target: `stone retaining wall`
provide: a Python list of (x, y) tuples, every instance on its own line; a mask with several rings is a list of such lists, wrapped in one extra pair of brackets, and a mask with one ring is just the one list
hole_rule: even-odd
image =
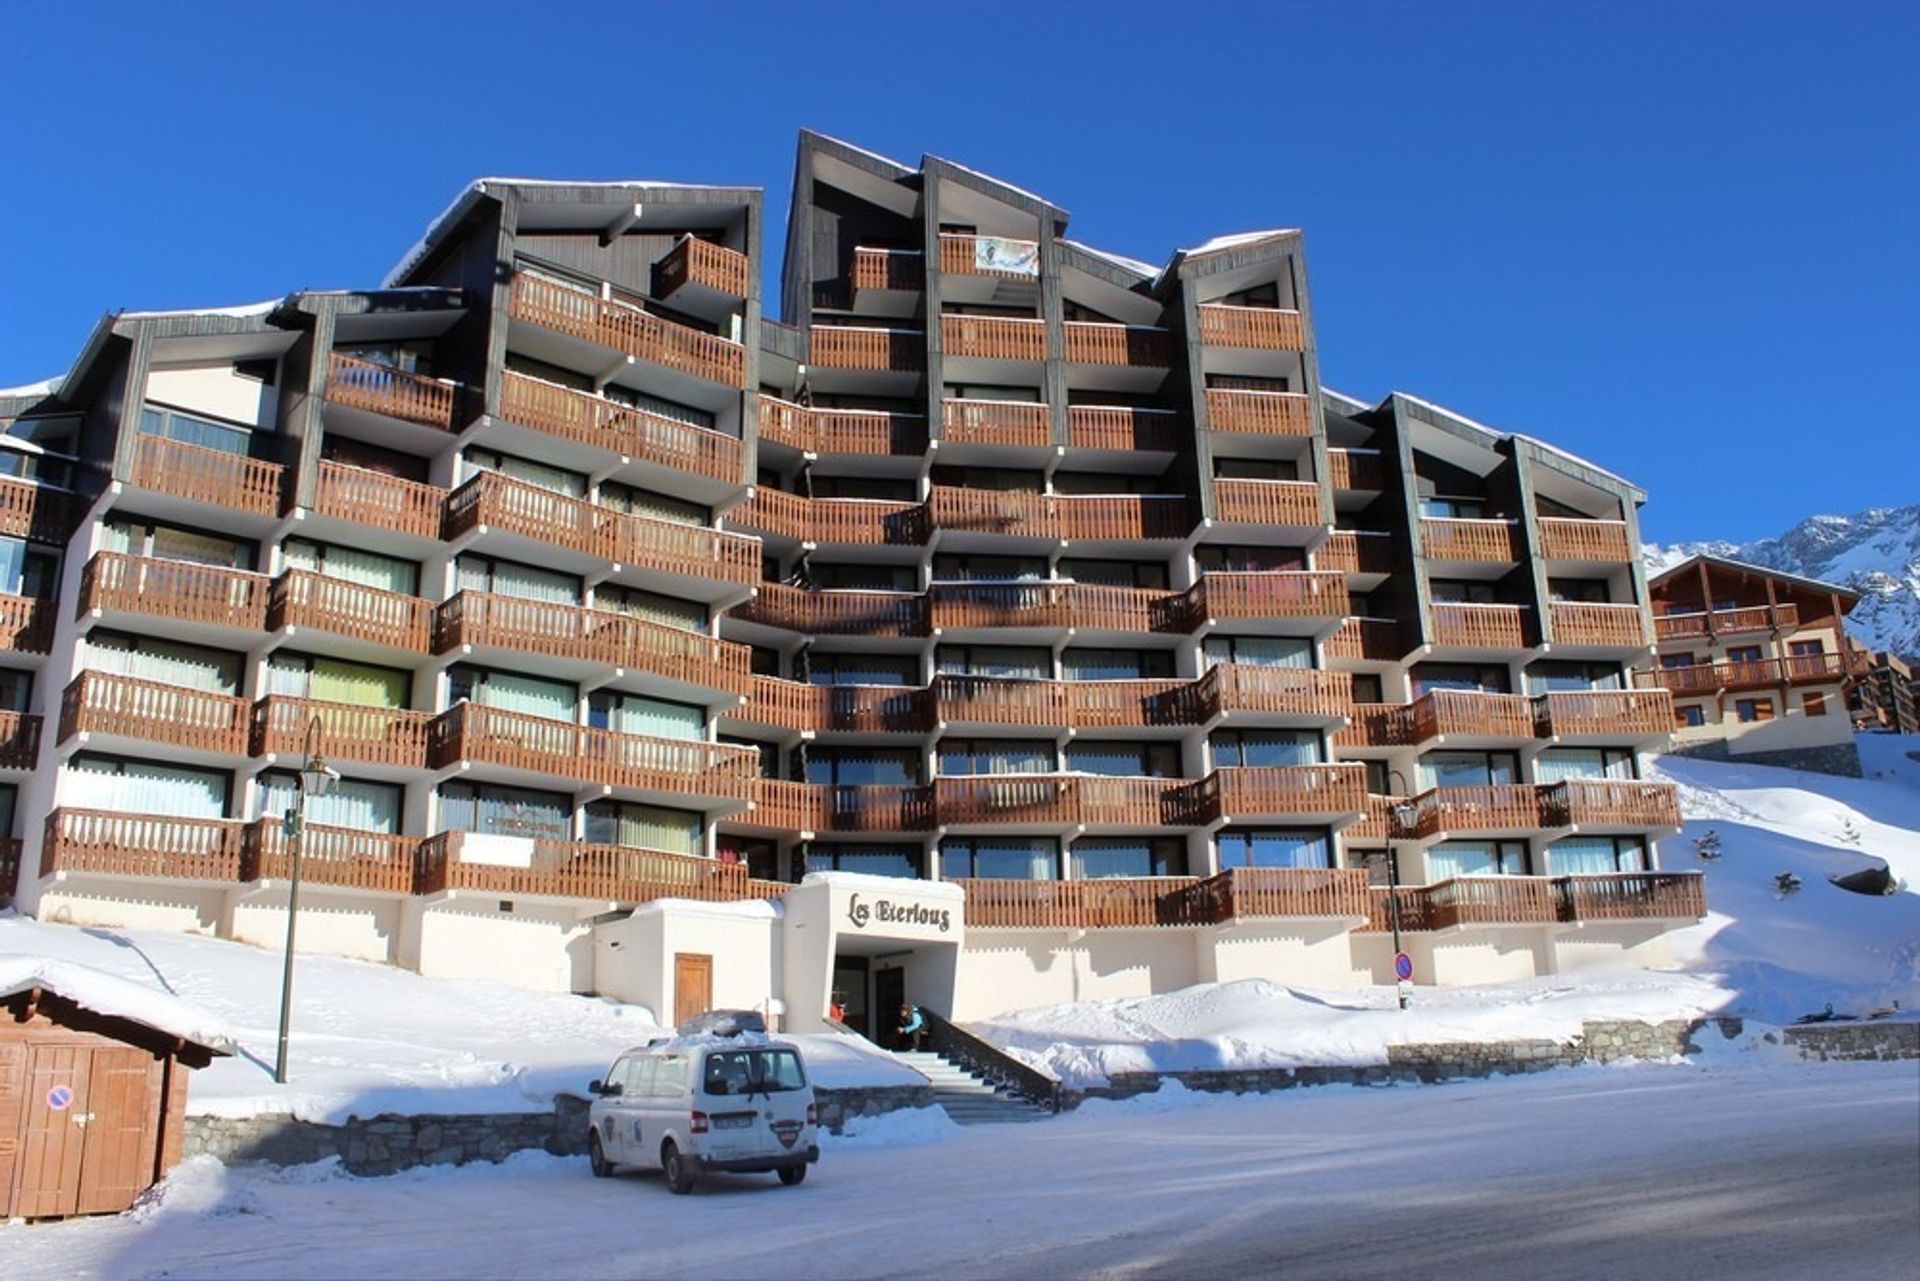
[(1761, 765), (1856, 778), (1863, 777), (1863, 770), (1857, 746), (1851, 739), (1843, 743), (1816, 746), (1746, 752), (1733, 752), (1727, 739), (1708, 739), (1699, 742), (1673, 745), (1666, 749), (1670, 754), (1727, 763)]
[(1798, 1048), (1803, 1057), (1824, 1061), (1879, 1061), (1920, 1059), (1920, 1022), (1842, 1022), (1795, 1026), (1781, 1030), (1785, 1043)]

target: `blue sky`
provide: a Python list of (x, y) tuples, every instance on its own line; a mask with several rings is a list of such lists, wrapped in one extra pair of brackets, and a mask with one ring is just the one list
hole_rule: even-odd
[(1305, 228), (1324, 379), (1363, 399), (1405, 389), (1500, 428), (1533, 433), (1631, 477), (1650, 491), (1645, 533), (1655, 539), (1767, 536), (1811, 513), (1917, 501), (1916, 418), (1904, 384), (1920, 329), (1920, 4), (1073, 5), (406, 3), (0, 6), (0, 97), (12, 196), (0, 205), (0, 387), (62, 371), (104, 311), (249, 302), (303, 287), (372, 286), (467, 180), (485, 174), (735, 182), (765, 186), (777, 252), (797, 129), (810, 126), (909, 161), (931, 151), (1040, 192), (1072, 211), (1074, 237), (1152, 261), (1216, 233), (1288, 224)]

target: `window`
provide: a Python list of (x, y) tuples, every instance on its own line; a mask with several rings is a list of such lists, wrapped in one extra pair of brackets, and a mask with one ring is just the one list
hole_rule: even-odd
[(1420, 499), (1418, 512), (1423, 518), (1446, 519), (1486, 519), (1488, 512), (1487, 505), (1484, 499), (1469, 497), (1453, 497), (1437, 495)]
[(105, 810), (119, 813), (194, 818), (226, 818), (231, 779), (228, 773), (95, 754), (80, 754), (69, 762), (70, 784), (62, 797), (63, 803), (81, 809)]
[(1073, 842), (1070, 852), (1073, 879), (1088, 880), (1117, 877), (1185, 876), (1187, 863), (1185, 841), (1178, 837), (1142, 837), (1082, 838)]
[(0, 593), (49, 601), (56, 594), (58, 581), (56, 553), (30, 546), (20, 539), (0, 538)]
[(449, 669), (448, 707), (465, 700), (506, 711), (569, 721), (577, 720), (577, 694), (574, 685), (501, 671), (461, 664)]
[(480, 447), (469, 447), (463, 454), (461, 477), (463, 481), (479, 473), (496, 473), (551, 492), (578, 499), (585, 499), (589, 482), (585, 475)]
[(419, 569), (416, 563), (363, 551), (301, 539), (288, 539), (284, 547), (284, 558), (288, 568), (314, 572), (324, 576), (409, 596), (417, 594)]
[(1803, 711), (1806, 716), (1813, 717), (1822, 717), (1827, 715), (1827, 696), (1822, 693), (1807, 693), (1803, 699)]
[(985, 491), (1036, 494), (1044, 492), (1044, 475), (1040, 471), (979, 466), (938, 465), (932, 469), (931, 477), (933, 484)]
[(266, 693), (367, 707), (399, 709), (410, 706), (411, 674), (403, 670), (352, 663), (289, 651), (277, 651), (269, 657), (266, 678)]
[(1061, 470), (1055, 473), (1052, 479), (1052, 491), (1057, 494), (1074, 495), (1159, 494), (1165, 492), (1162, 481), (1155, 477), (1135, 473), (1115, 474)]
[(1534, 778), (1537, 783), (1548, 784), (1570, 779), (1601, 779), (1630, 780), (1636, 778), (1636, 765), (1633, 753), (1619, 748), (1601, 748), (1579, 749), (1557, 748), (1541, 752), (1534, 762)]
[(1761, 646), (1732, 646), (1727, 649), (1727, 662), (1737, 664), (1762, 662), (1763, 652)]
[(1226, 457), (1216, 456), (1213, 460), (1213, 471), (1216, 478), (1233, 479), (1299, 480), (1299, 468), (1297, 463), (1289, 459), (1267, 459)]
[(1054, 838), (982, 837), (950, 837), (940, 842), (942, 876), (947, 879), (977, 878), (981, 879), (1058, 880), (1059, 842)]
[(823, 475), (812, 472), (810, 483), (811, 493), (813, 497), (863, 499), (897, 502), (913, 502), (919, 497), (917, 483), (910, 478)]
[(1693, 667), (1697, 665), (1695, 654), (1687, 653), (1674, 653), (1660, 655), (1660, 664), (1663, 669), (1670, 670)]
[[(306, 798), (306, 820), (316, 825), (391, 835), (401, 832), (403, 790), (399, 785), (345, 778), (336, 781), (325, 795)], [(299, 806), (299, 775), (294, 771), (274, 770), (261, 774), (256, 817), (276, 819)]]
[(1046, 648), (984, 645), (939, 645), (936, 650), (936, 672), (941, 675), (984, 676), (1011, 678), (1048, 679), (1053, 675), (1052, 652)]
[(577, 606), (582, 600), (582, 580), (577, 576), (467, 552), (459, 557), (456, 564), (457, 590), (488, 593), (528, 600)]
[(97, 630), (84, 638), (86, 666), (90, 669), (188, 689), (231, 696), (239, 695), (243, 657), (234, 653), (189, 644)]
[(1517, 757), (1514, 753), (1501, 752), (1433, 751), (1419, 758), (1418, 771), (1422, 788), (1500, 786), (1516, 784), (1519, 780)]
[(1737, 720), (1742, 723), (1756, 723), (1774, 719), (1774, 705), (1771, 698), (1737, 699), (1736, 704)]
[(1548, 871), (1555, 875), (1598, 875), (1647, 871), (1649, 866), (1644, 838), (1636, 836), (1582, 836), (1562, 839), (1548, 846), (1546, 850)]
[(957, 553), (940, 553), (934, 557), (931, 576), (934, 581), (951, 582), (1029, 582), (1046, 580), (1049, 576), (1047, 563), (1044, 557), (1024, 557), (977, 555)]
[(1542, 660), (1529, 666), (1525, 673), (1528, 693), (1536, 695), (1553, 692), (1616, 691), (1626, 688), (1623, 673), (1619, 664), (1555, 660)]
[(1167, 568), (1165, 563), (1083, 558), (1063, 558), (1059, 564), (1059, 577), (1080, 583), (1122, 587), (1165, 589), (1168, 583)]
[(815, 746), (805, 749), (805, 782), (837, 786), (911, 786), (921, 784), (922, 757), (917, 749), (841, 748)]
[(709, 412), (630, 388), (609, 384), (601, 391), (605, 398), (615, 403), (639, 409), (656, 416), (702, 428), (714, 429), (716, 416)]
[(250, 456), (253, 449), (253, 432), (247, 427), (221, 422), (157, 405), (145, 405), (141, 411), (140, 433), (233, 455)]
[(904, 686), (918, 684), (920, 675), (920, 659), (912, 656), (842, 653), (810, 650), (803, 653), (801, 678), (812, 685), (845, 686)]
[(421, 457), (329, 433), (322, 440), (321, 456), (324, 461), (417, 483), (428, 483), (430, 461)]
[(590, 695), (588, 723), (591, 727), (620, 733), (688, 741), (703, 741), (706, 737), (706, 712), (700, 706), (599, 689)]
[(1824, 645), (1822, 640), (1816, 638), (1811, 640), (1797, 640), (1789, 643), (1789, 654), (1795, 657), (1816, 657), (1824, 654)]
[(1509, 693), (1511, 689), (1509, 668), (1503, 664), (1468, 664), (1422, 663), (1414, 666), (1410, 673), (1414, 699), (1438, 690), (1478, 692)]
[(1494, 586), (1489, 583), (1475, 581), (1432, 579), (1430, 583), (1430, 592), (1432, 600), (1437, 603), (1493, 604), (1498, 602)]
[(1209, 635), (1203, 642), (1202, 655), (1206, 669), (1224, 663), (1252, 666), (1305, 669), (1313, 667), (1313, 646), (1308, 640), (1286, 637), (1247, 637), (1227, 635)]
[(1675, 719), (1676, 727), (1700, 727), (1706, 724), (1705, 707), (1697, 704), (1675, 706)]
[(439, 786), (439, 830), (531, 839), (567, 840), (571, 838), (571, 807), (569, 798), (563, 794), (490, 784), (447, 782)]
[(1525, 841), (1447, 841), (1435, 846), (1428, 853), (1430, 880), (1436, 882), (1457, 877), (1499, 875), (1528, 875), (1527, 847)]
[(1061, 656), (1061, 668), (1063, 679), (1086, 681), (1157, 679), (1171, 678), (1173, 672), (1172, 652), (1164, 650), (1130, 650), (1084, 647), (1075, 647), (1064, 650)]
[(1604, 580), (1551, 578), (1548, 584), (1550, 600), (1577, 603), (1609, 603), (1611, 598), (1608, 583)]
[(917, 586), (917, 575), (913, 567), (900, 565), (837, 563), (809, 560), (807, 568), (811, 584), (814, 588), (871, 591), (914, 591)]
[(1227, 829), (1217, 833), (1216, 845), (1220, 869), (1267, 867), (1298, 868), (1327, 868), (1332, 866), (1330, 840), (1326, 831), (1313, 829), (1270, 828)]
[(1321, 764), (1325, 759), (1323, 739), (1317, 731), (1272, 729), (1268, 730), (1217, 730), (1209, 738), (1214, 767), (1270, 767)]
[(1383, 685), (1380, 675), (1372, 673), (1355, 673), (1352, 677), (1352, 698), (1355, 703), (1384, 703)]
[(730, 864), (745, 864), (751, 878), (773, 881), (781, 879), (778, 868), (778, 847), (773, 841), (732, 835), (718, 835), (715, 844), (715, 857), (718, 862)]
[(917, 846), (839, 844), (814, 842), (807, 847), (804, 862), (805, 872), (842, 871), (905, 878), (917, 878), (921, 876), (922, 853)]
[(101, 549), (133, 555), (250, 570), (254, 562), (253, 544), (174, 526), (125, 520), (115, 517), (103, 522)]
[(12, 784), (0, 784), (0, 836), (13, 836), (17, 797), (17, 787)]
[(751, 748), (757, 753), (757, 776), (766, 779), (779, 779), (783, 777), (780, 771), (781, 749), (777, 743), (747, 738), (735, 735), (718, 734), (715, 741), (726, 745)]
[(1037, 740), (995, 740), (943, 739), (939, 744), (938, 773), (950, 776), (968, 776), (1014, 774), (1044, 774), (1053, 772), (1055, 767), (1054, 748), (1052, 742)]
[(584, 813), (584, 838), (587, 842), (695, 856), (704, 853), (704, 822), (699, 812), (610, 800), (599, 800), (587, 804)]
[(1070, 772), (1117, 777), (1147, 777), (1168, 778), (1180, 776), (1180, 752), (1178, 743), (1161, 741), (1114, 741), (1075, 739), (1068, 744), (1065, 751), (1066, 768)]
[(33, 680), (33, 672), (11, 669), (0, 669), (0, 710), (23, 713), (29, 710)]
[(1264, 572), (1301, 570), (1305, 568), (1305, 555), (1299, 548), (1279, 546), (1233, 546), (1208, 544), (1194, 549), (1195, 562), (1201, 572)]
[(699, 632), (706, 630), (709, 619), (707, 606), (697, 601), (685, 600), (639, 589), (610, 584), (601, 584), (594, 589), (594, 607), (603, 610), (655, 624)]

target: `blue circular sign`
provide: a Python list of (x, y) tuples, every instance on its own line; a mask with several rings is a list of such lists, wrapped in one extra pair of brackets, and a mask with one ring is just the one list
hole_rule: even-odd
[(68, 1085), (56, 1085), (49, 1089), (47, 1096), (47, 1105), (51, 1110), (62, 1111), (70, 1107), (74, 1098), (74, 1091)]
[(1400, 952), (1395, 955), (1394, 962), (1394, 971), (1399, 981), (1404, 982), (1412, 981), (1414, 969), (1411, 957), (1406, 952)]

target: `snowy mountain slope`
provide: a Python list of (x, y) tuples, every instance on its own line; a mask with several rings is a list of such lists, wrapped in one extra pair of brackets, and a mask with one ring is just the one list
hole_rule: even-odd
[(1776, 537), (1743, 544), (1715, 541), (1643, 546), (1643, 560), (1652, 574), (1698, 554), (1716, 555), (1846, 586), (1862, 593), (1862, 599), (1848, 617), (1848, 630), (1866, 646), (1920, 658), (1920, 504), (1894, 508), (1872, 508), (1851, 516), (1815, 515)]

